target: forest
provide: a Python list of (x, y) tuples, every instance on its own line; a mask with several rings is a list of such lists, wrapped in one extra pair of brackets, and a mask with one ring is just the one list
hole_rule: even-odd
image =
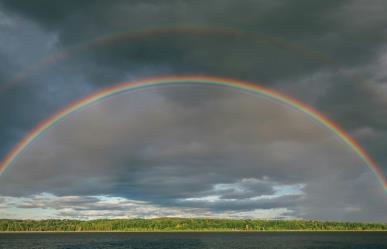
[(0, 219), (0, 232), (91, 232), (153, 232), (206, 231), (210, 232), (213, 231), (273, 231), (387, 231), (387, 223), (371, 223), (349, 222), (339, 222), (306, 220), (259, 220), (245, 219), (241, 220), (231, 219), (205, 219), (197, 218), (193, 219), (185, 218), (156, 218), (154, 219), (109, 219), (87, 220), (61, 220), (57, 219), (39, 220), (22, 220)]

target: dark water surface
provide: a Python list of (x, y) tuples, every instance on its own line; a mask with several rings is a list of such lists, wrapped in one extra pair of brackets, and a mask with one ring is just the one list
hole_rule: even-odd
[(345, 232), (339, 233), (295, 232), (291, 233), (283, 232), (275, 232), (271, 233), (36, 233), (0, 234), (0, 249), (15, 249), (32, 248), (36, 249), (51, 248), (69, 249), (114, 248), (153, 249), (153, 248), (172, 249), (178, 248), (217, 249), (223, 248), (227, 249), (268, 248), (274, 248), (278, 249), (287, 248), (296, 248), (300, 249), (313, 248), (336, 248), (371, 249), (387, 249), (387, 232), (369, 232), (359, 233)]

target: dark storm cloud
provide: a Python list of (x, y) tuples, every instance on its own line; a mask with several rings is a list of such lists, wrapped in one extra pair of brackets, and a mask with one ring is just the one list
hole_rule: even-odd
[(1, 117), (0, 128), (0, 138), (2, 142), (0, 146), (0, 152), (3, 157), (7, 151), (23, 137), (32, 127), (62, 106), (85, 92), (85, 88), (91, 88), (86, 84), (82, 85), (82, 76), (74, 75), (74, 68), (67, 66), (56, 68), (49, 72), (45, 71), (44, 75), (40, 72), (30, 77), (21, 78), (13, 87), (6, 87), (17, 78), (23, 74), (25, 69), (34, 66), (40, 58), (44, 57), (55, 51), (58, 39), (55, 33), (47, 33), (37, 24), (21, 17), (4, 9), (0, 5), (0, 46), (1, 62), (0, 77), (0, 113)]
[[(59, 4), (50, 1), (42, 1), (41, 4), (10, 1), (4, 1), (4, 7), (38, 22), (41, 26), (59, 34), (59, 40), (65, 47), (115, 30), (120, 30), (120, 24), (127, 30), (138, 30), (145, 27), (187, 25), (210, 27), (219, 25), (236, 29), (253, 31), (258, 34), (271, 35), (288, 40), (300, 46), (305, 45), (328, 55), (335, 53), (330, 57), (346, 66), (370, 63), (378, 54), (385, 38), (385, 18), (381, 10), (386, 8), (384, 1), (373, 1), (365, 3), (357, 1), (341, 1), (322, 3), (300, 1), (295, 4), (291, 1), (280, 1), (276, 3), (265, 1), (211, 1), (204, 4), (200, 1), (171, 1), (160, 3), (152, 1), (118, 1), (112, 4), (105, 1), (77, 3), (72, 1)], [(278, 85), (286, 79), (286, 85), (291, 85), (306, 75), (307, 77), (324, 67), (333, 68), (319, 58), (312, 59), (293, 49), (282, 48), (264, 41), (256, 42), (254, 37), (246, 36), (238, 37), (208, 33), (204, 35), (184, 34), (149, 35), (104, 47), (85, 55), (95, 62), (91, 63), (81, 63), (85, 77), (90, 82), (99, 85), (124, 80), (129, 78), (170, 73), (202, 73), (228, 76)], [(368, 99), (380, 98), (370, 91), (364, 96), (364, 87), (356, 82), (345, 80), (333, 73), (335, 77), (328, 82), (321, 82), (321, 85), (335, 85), (326, 93), (328, 100), (322, 99), (328, 105), (325, 110), (325, 104), (317, 105), (336, 120), (336, 113), (331, 114), (331, 108), (336, 105), (329, 104), (330, 99), (334, 98), (333, 102), (340, 101), (348, 95), (362, 99), (365, 103), (361, 103), (361, 109), (376, 109), (379, 105)], [(346, 121), (353, 122), (353, 118), (340, 119), (339, 113), (337, 117), (346, 129), (353, 129)], [(351, 20), (357, 16), (364, 17), (361, 23), (356, 22), (351, 25)], [(77, 27), (88, 32), (79, 32), (73, 27)], [(359, 118), (359, 126), (365, 126)], [(317, 86), (306, 86), (311, 89)], [(301, 98), (309, 98), (295, 94)], [(293, 89), (298, 89), (296, 83)], [(378, 120), (384, 119), (378, 116)]]
[[(337, 122), (363, 145), (386, 171), (387, 161), (385, 153), (387, 133), (386, 91), (383, 62), (386, 52), (386, 2), (382, 0), (364, 1), (234, 1), (228, 0), (192, 1), (14, 1), (2, 0), (0, 4), (0, 84), (6, 83), (26, 67), (53, 52), (120, 31), (135, 31), (158, 27), (203, 27), (209, 29), (201, 34), (185, 32), (153, 33), (80, 50), (63, 60), (41, 68), (8, 91), (0, 93), (0, 150), (1, 156), (38, 122), (63, 106), (102, 87), (117, 82), (164, 74), (206, 74), (230, 77), (256, 82), (282, 91), (312, 105)], [(156, 205), (172, 206), (179, 199), (219, 195), (220, 201), (212, 204), (197, 202), (191, 204), (216, 210), (253, 208), (288, 207), (302, 217), (377, 219), (383, 216), (384, 205), (378, 198), (383, 194), (371, 192), (376, 187), (365, 182), (349, 188), (364, 173), (355, 161), (341, 158), (334, 145), (330, 148), (325, 136), (316, 136), (316, 129), (299, 121), (300, 117), (281, 113), (283, 118), (276, 118), (269, 111), (280, 112), (265, 105), (262, 109), (222, 91), (205, 91), (195, 88), (189, 93), (180, 89), (170, 89), (158, 92), (135, 106), (135, 114), (115, 109), (101, 110), (102, 115), (85, 113), (82, 123), (67, 124), (69, 128), (55, 130), (59, 135), (47, 134), (47, 140), (36, 150), (46, 158), (30, 158), (24, 163), (35, 172), (24, 167), (5, 181), (1, 194), (21, 196), (49, 190), (58, 195), (88, 195), (109, 194), (148, 201)], [(264, 202), (252, 203), (246, 199), (262, 195), (273, 195), (275, 184), (305, 184), (303, 209), (297, 209), (293, 204), (300, 199), (291, 195)], [(272, 178), (263, 185), (254, 186), (214, 191), (215, 184), (233, 184), (252, 175), (261, 181), (265, 175)], [(250, 135), (257, 130), (256, 116), (249, 116), (249, 112), (260, 113), (262, 120), (272, 120), (267, 126), (260, 124), (260, 137)], [(218, 27), (250, 32), (254, 34), (216, 33)], [(130, 121), (119, 117), (123, 113), (148, 122)], [(333, 176), (328, 188), (319, 177), (329, 174)], [(157, 106), (150, 117), (140, 113), (153, 105)], [(344, 74), (337, 72), (336, 63), (348, 69)], [(363, 193), (364, 203), (360, 203), (354, 192)], [(226, 201), (233, 198), (242, 200), (233, 206)], [(60, 151), (59, 158), (71, 158), (71, 162), (54, 160)], [(342, 169), (352, 164), (357, 170), (351, 171)], [(164, 132), (169, 127), (182, 127), (174, 131)], [(375, 203), (375, 208), (367, 209), (367, 202)], [(226, 171), (218, 175), (215, 169), (221, 167)], [(321, 210), (316, 208), (321, 201), (326, 204)], [(362, 76), (369, 77), (370, 82), (362, 82)], [(127, 155), (117, 152), (123, 148), (128, 151)], [(282, 129), (278, 123), (291, 126)], [(136, 104), (122, 101), (124, 106)], [(103, 135), (105, 127), (110, 133)], [(131, 175), (125, 174), (129, 166)], [(69, 130), (75, 133), (69, 136)]]
[[(362, 12), (357, 1), (344, 1), (325, 3), (319, 3), (307, 1), (300, 1), (296, 4), (291, 1), (281, 1), (274, 3), (267, 1), (212, 1), (204, 3), (200, 1), (170, 1), (161, 3), (152, 1), (117, 1), (113, 4), (104, 1), (79, 3), (71, 1), (58, 5), (51, 1), (42, 1), (41, 4), (9, 1), (4, 1), (3, 5), (8, 9), (38, 22), (41, 26), (59, 34), (60, 42), (66, 47), (94, 37), (109, 33), (113, 30), (136, 30), (148, 27), (186, 25), (210, 27), (224, 26), (236, 29), (253, 31), (259, 34), (275, 36), (328, 53), (335, 53), (334, 59), (343, 60), (344, 64), (357, 62), (367, 63), (365, 56), (373, 58), (378, 49), (384, 43), (372, 44), (382, 40), (363, 34), (367, 32), (383, 35), (383, 14), (373, 8), (365, 8)], [(86, 63), (85, 75), (93, 83), (100, 85), (128, 78), (123, 72), (128, 71), (138, 77), (155, 74), (176, 73), (202, 73), (222, 75), (251, 80), (276, 83), (287, 78), (287, 85), (293, 79), (298, 79), (305, 73), (309, 74), (324, 67), (329, 66), (317, 59), (304, 58), (302, 53), (275, 45), (269, 44), (265, 41), (257, 42), (250, 36), (237, 37), (225, 35), (209, 34), (202, 35), (184, 34), (151, 35), (116, 44), (100, 51), (92, 51), (92, 58), (96, 64), (91, 67)], [(355, 28), (350, 27), (348, 9), (355, 9), (357, 15), (361, 16), (374, 15), (374, 21)], [(348, 46), (348, 39), (353, 44), (363, 42), (368, 50), (361, 50)], [(377, 1), (374, 3), (383, 6), (383, 2)], [(87, 32), (78, 32), (76, 27)], [(347, 56), (359, 56), (354, 59)]]
[[(151, 1), (118, 1), (112, 4), (105, 1), (91, 2), (85, 2), (81, 5), (76, 2), (68, 2), (58, 5), (50, 1), (44, 1), (40, 4), (22, 4), (11, 1), (5, 1), (4, 6), (36, 21), (53, 32), (57, 32), (61, 43), (66, 47), (94, 37), (110, 33), (115, 30), (140, 30), (149, 27), (172, 27), (177, 26), (222, 27), (252, 31), (265, 36), (275, 35), (281, 38), (289, 39), (289, 34), (299, 37), (306, 37), (311, 31), (314, 35), (323, 26), (331, 27), (331, 25), (318, 25), (324, 22), (323, 16), (325, 12), (336, 7), (326, 4), (317, 8), (307, 2), (300, 2), (297, 7), (286, 1), (274, 4), (267, 1), (245, 1), (241, 2), (231, 1), (171, 1), (159, 3)], [(161, 66), (172, 67), (171, 72), (185, 72), (208, 73), (231, 76), (248, 79), (271, 81), (291, 75), (309, 72), (321, 67), (321, 63), (308, 60), (293, 58), (304, 57), (299, 52), (286, 50), (254, 36), (241, 36), (218, 34), (214, 31), (209, 31), (203, 35), (185, 33), (181, 34), (149, 35), (142, 38), (136, 38), (122, 44), (110, 46), (106, 53), (99, 51), (97, 55), (102, 53), (102, 57), (96, 60), (101, 68), (116, 67), (140, 69), (144, 67)], [(310, 17), (304, 17), (298, 12), (309, 13)], [(305, 20), (311, 20), (315, 22), (307, 22), (309, 26), (305, 30)], [(89, 70), (98, 75), (99, 70)], [(74, 28), (78, 27), (84, 32), (79, 32)], [(329, 32), (323, 29), (323, 33)]]

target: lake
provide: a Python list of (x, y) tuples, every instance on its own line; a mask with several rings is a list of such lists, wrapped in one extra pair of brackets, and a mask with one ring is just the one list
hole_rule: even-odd
[(332, 232), (278, 232), (256, 233), (253, 232), (249, 233), (28, 233), (0, 234), (0, 249), (16, 249), (29, 248), (40, 249), (47, 248), (52, 249), (56, 248), (65, 249), (117, 248), (150, 249), (156, 248), (169, 249), (182, 248), (191, 249), (218, 249), (222, 248), (227, 249), (245, 249), (260, 248), (264, 249), (273, 248), (279, 249), (286, 248), (291, 249), (322, 248), (383, 249), (387, 249), (387, 232), (363, 232), (359, 233), (347, 232), (336, 233)]

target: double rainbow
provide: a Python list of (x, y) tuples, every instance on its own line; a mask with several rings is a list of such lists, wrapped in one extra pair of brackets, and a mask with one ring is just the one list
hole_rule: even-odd
[(246, 82), (225, 78), (202, 76), (168, 76), (164, 77), (159, 77), (118, 84), (104, 89), (81, 99), (71, 104), (42, 122), (29, 132), (5, 157), (0, 165), (0, 176), (5, 172), (8, 167), (12, 164), (21, 153), (49, 128), (58, 123), (70, 115), (93, 103), (111, 96), (125, 92), (155, 87), (182, 84), (190, 84), (227, 87), (244, 92), (252, 93), (256, 95), (264, 96), (277, 101), (301, 112), (307, 115), (332, 132), (336, 135), (338, 139), (347, 144), (356, 155), (366, 163), (375, 175), (382, 185), (385, 191), (387, 190), (387, 182), (381, 170), (376, 163), (356, 141), (347, 134), (336, 124), (311, 107), (291, 97), (267, 88)]

